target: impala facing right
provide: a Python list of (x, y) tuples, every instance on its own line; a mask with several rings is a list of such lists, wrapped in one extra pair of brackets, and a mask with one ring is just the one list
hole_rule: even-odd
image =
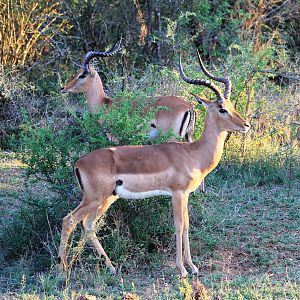
[(228, 78), (218, 78), (209, 73), (204, 67), (198, 53), (199, 63), (204, 73), (212, 79), (225, 84), (225, 91), (223, 95), (219, 88), (212, 82), (200, 79), (191, 80), (183, 73), (181, 59), (179, 63), (180, 75), (185, 81), (191, 84), (202, 85), (211, 89), (216, 95), (216, 101), (212, 102), (202, 97), (194, 95), (199, 103), (206, 107), (207, 111), (202, 136), (196, 142), (172, 142), (160, 145), (144, 146), (124, 146), (99, 149), (79, 158), (74, 167), (75, 173), (83, 194), (83, 199), (79, 206), (65, 217), (63, 221), (59, 254), (62, 266), (67, 267), (66, 250), (68, 239), (78, 222), (82, 221), (88, 235), (100, 256), (104, 255), (106, 266), (115, 274), (115, 269), (105, 251), (96, 236), (94, 228), (96, 222), (102, 216), (112, 203), (120, 197), (127, 199), (138, 199), (161, 195), (167, 195), (172, 196), (174, 222), (176, 233), (176, 263), (183, 277), (187, 276), (187, 271), (184, 266), (184, 262), (190, 267), (193, 273), (198, 273), (198, 268), (193, 264), (190, 251), (188, 231), (189, 231), (188, 202), (189, 194), (197, 188), (207, 174), (213, 170), (219, 162), (223, 151), (224, 143), (228, 131), (237, 131), (245, 134), (251, 127), (238, 113), (230, 101), (231, 84)]

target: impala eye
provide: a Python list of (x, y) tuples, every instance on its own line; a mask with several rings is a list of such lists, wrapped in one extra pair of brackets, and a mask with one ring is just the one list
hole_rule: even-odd
[(220, 111), (218, 112), (223, 113), (227, 113), (227, 110), (226, 110), (222, 108), (218, 110)]
[(83, 79), (85, 78), (88, 73), (88, 71), (83, 71), (83, 73), (82, 74), (78, 76), (78, 78)]

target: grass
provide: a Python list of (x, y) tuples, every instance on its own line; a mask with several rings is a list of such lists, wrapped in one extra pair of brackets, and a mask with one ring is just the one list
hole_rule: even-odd
[[(175, 263), (175, 237), (171, 238), (167, 246), (147, 254), (134, 245), (134, 255), (121, 257), (116, 261), (117, 275), (112, 277), (105, 268), (103, 262), (98, 260), (91, 249), (87, 250), (68, 274), (60, 272), (55, 261), (42, 271), (36, 269), (37, 260), (44, 259), (37, 255), (25, 254), (17, 260), (6, 261), (1, 257), (0, 283), (1, 287), (0, 299), (76, 299), (81, 295), (92, 295), (100, 299), (131, 299), (130, 294), (143, 299), (191, 299), (191, 293), (197, 299), (300, 299), (300, 279), (300, 189), (298, 176), (288, 178), (283, 171), (275, 168), (271, 169), (267, 180), (254, 180), (255, 172), (249, 167), (242, 169), (238, 166), (230, 166), (224, 161), (207, 179), (207, 191), (205, 195), (197, 194), (190, 197), (189, 207), (191, 228), (190, 233), (192, 254), (194, 262), (201, 270), (198, 278), (190, 276), (187, 280), (179, 278)], [(28, 190), (24, 185), (24, 166), (17, 161), (13, 155), (2, 152), (0, 168), (1, 184), (0, 204), (2, 220), (6, 218), (10, 213), (27, 194)], [(38, 182), (31, 189), (31, 193), (36, 193), (43, 197), (50, 197), (46, 187)], [(199, 282), (205, 287), (201, 294), (197, 293)]]

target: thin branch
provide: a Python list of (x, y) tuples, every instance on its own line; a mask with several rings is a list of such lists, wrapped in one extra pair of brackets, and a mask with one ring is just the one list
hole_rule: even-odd
[(291, 74), (287, 73), (278, 73), (277, 71), (273, 70), (255, 70), (256, 72), (265, 73), (273, 74), (277, 76), (280, 76), (286, 78), (290, 80), (300, 80), (300, 75)]

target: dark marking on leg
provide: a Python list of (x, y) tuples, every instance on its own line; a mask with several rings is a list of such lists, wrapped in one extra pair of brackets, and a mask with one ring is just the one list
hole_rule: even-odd
[(123, 181), (121, 180), (117, 180), (116, 182), (116, 186), (119, 186), (123, 184)]
[[(121, 180), (117, 180), (116, 183), (116, 187), (119, 186), (123, 185), (123, 181)], [(112, 194), (115, 196), (117, 195), (116, 190), (117, 189), (114, 189)]]

